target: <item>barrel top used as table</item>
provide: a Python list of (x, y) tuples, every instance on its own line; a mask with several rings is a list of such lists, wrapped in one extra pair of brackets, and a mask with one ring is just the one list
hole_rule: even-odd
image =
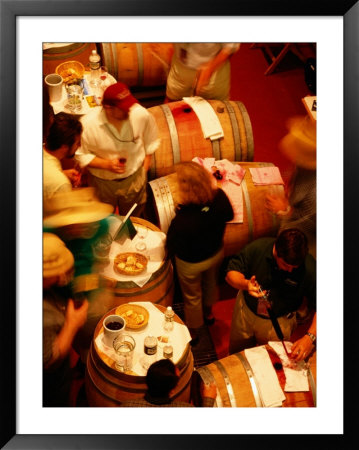
[[(154, 225), (143, 219), (134, 217), (130, 219), (138, 232), (142, 228), (147, 229), (147, 234), (143, 239), (137, 234), (132, 240), (128, 238), (124, 242), (120, 243), (114, 240), (111, 246), (108, 263), (103, 265), (99, 270), (101, 275), (107, 279), (111, 280), (115, 283), (125, 283), (129, 286), (136, 286), (143, 287), (153, 276), (157, 272), (163, 267), (167, 257), (167, 253), (165, 247), (165, 243), (166, 235)], [(127, 275), (116, 272), (114, 268), (114, 259), (119, 253), (133, 252), (142, 254), (148, 259), (146, 270), (138, 275)], [(112, 215), (109, 232), (114, 237), (115, 233), (122, 222), (120, 216)], [(136, 245), (143, 241), (147, 247), (142, 251), (136, 250)]]
[[(168, 344), (173, 346), (173, 357), (172, 361), (178, 365), (184, 355), (188, 354), (191, 337), (188, 329), (180, 318), (175, 313), (174, 320), (174, 329), (170, 332), (165, 332), (163, 327), (165, 307), (161, 305), (155, 305), (150, 302), (131, 302), (130, 305), (139, 305), (147, 309), (149, 313), (149, 321), (144, 327), (136, 330), (124, 328), (123, 334), (129, 334), (135, 339), (136, 345), (134, 353), (133, 366), (131, 371), (125, 372), (130, 375), (137, 376), (146, 376), (146, 371), (141, 364), (141, 359), (144, 355), (144, 340), (146, 336), (152, 335), (157, 338), (160, 336), (168, 336)], [(103, 322), (104, 318), (111, 314), (116, 314), (117, 306), (106, 313), (97, 324), (94, 333), (93, 343), (95, 351), (108, 368), (116, 370), (115, 363), (116, 358), (114, 349), (107, 346), (103, 341)], [(157, 349), (157, 360), (163, 358), (163, 348), (166, 343), (158, 342)]]
[[(101, 107), (101, 99), (99, 99), (99, 91), (102, 98), (103, 89), (101, 87), (95, 90), (93, 88), (90, 83), (90, 74), (87, 72), (85, 72), (84, 77), (87, 83), (88, 89), (88, 94), (84, 93), (84, 97), (82, 101), (82, 106), (80, 110), (72, 111), (67, 108), (67, 93), (66, 88), (64, 83), (62, 89), (62, 97), (59, 101), (50, 103), (54, 110), (55, 115), (56, 114), (62, 111), (63, 112), (72, 114), (77, 115), (83, 115), (87, 114), (94, 109)], [(110, 85), (116, 83), (116, 79), (110, 74), (108, 74), (109, 83), (107, 84)], [(97, 103), (95, 98), (93, 98), (96, 94)], [(90, 103), (95, 106), (90, 106)], [(89, 100), (88, 102), (87, 97)]]

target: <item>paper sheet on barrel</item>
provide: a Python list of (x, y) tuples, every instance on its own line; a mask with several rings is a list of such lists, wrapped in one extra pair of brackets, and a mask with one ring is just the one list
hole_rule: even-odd
[[(142, 306), (148, 310), (149, 314), (149, 322), (144, 328), (137, 331), (135, 330), (125, 330), (125, 334), (130, 334), (135, 340), (136, 344), (133, 362), (133, 366), (132, 371), (141, 376), (145, 376), (147, 372), (141, 365), (141, 359), (144, 354), (144, 340), (146, 336), (151, 335), (157, 337), (165, 334), (169, 336), (169, 340), (168, 344), (172, 345), (173, 349), (173, 362), (176, 364), (180, 359), (184, 351), (186, 346), (190, 342), (191, 337), (187, 327), (185, 325), (175, 322), (173, 331), (169, 333), (163, 330), (164, 315), (152, 302), (130, 302), (129, 304), (135, 303), (134, 304)], [(98, 348), (110, 358), (114, 361), (116, 360), (114, 349), (107, 346), (103, 341), (103, 328), (102, 328), (95, 341)], [(167, 344), (158, 343), (157, 352), (157, 359), (162, 359), (163, 355), (163, 346)]]
[(219, 120), (211, 105), (207, 101), (201, 97), (197, 96), (191, 97), (183, 97), (183, 101), (192, 107), (198, 118), (200, 122), (203, 133), (205, 139), (215, 140), (224, 137), (223, 129)]
[[(101, 274), (107, 277), (120, 281), (132, 281), (136, 284), (141, 287), (145, 285), (151, 277), (153, 273), (159, 269), (165, 257), (165, 245), (166, 235), (162, 232), (153, 231), (149, 229), (146, 238), (143, 239), (146, 244), (147, 248), (143, 253), (149, 259), (146, 270), (142, 273), (138, 275), (123, 275), (116, 273), (113, 267), (114, 259), (119, 253), (130, 252), (138, 252), (135, 247), (139, 240), (143, 240), (136, 235), (133, 240), (127, 239), (123, 244), (113, 241), (111, 247), (109, 257), (110, 263), (102, 269)], [(116, 216), (112, 216), (109, 230), (112, 236), (113, 236), (121, 223), (121, 219)], [(136, 229), (140, 226), (134, 223)]]
[(211, 175), (213, 174), (212, 167), (214, 166), (219, 170), (222, 177), (219, 184), (223, 191), (225, 192), (229, 199), (233, 208), (234, 216), (233, 220), (228, 223), (243, 223), (243, 199), (241, 183), (245, 175), (245, 170), (238, 164), (233, 164), (226, 159), (220, 160), (216, 160), (210, 157), (206, 158), (194, 157), (192, 161), (196, 162), (204, 167)]
[(282, 406), (282, 403), (286, 398), (280, 385), (274, 368), (265, 346), (259, 346), (253, 348), (247, 349), (244, 351), (246, 358), (251, 366), (259, 393), (262, 401), (265, 407), (275, 407)]
[[(287, 392), (296, 392), (309, 391), (309, 385), (307, 373), (307, 370), (303, 361), (296, 364), (296, 368), (291, 368), (286, 366), (291, 363), (290, 362), (281, 342), (273, 341), (267, 342), (274, 350), (278, 355), (282, 362), (284, 372), (286, 380), (284, 391)], [(288, 351), (290, 352), (292, 347), (293, 343), (286, 341), (285, 344)]]

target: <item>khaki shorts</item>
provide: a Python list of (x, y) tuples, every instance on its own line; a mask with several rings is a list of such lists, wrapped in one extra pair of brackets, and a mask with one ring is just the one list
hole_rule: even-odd
[[(244, 299), (243, 292), (239, 291), (236, 301), (233, 313), (230, 334), (229, 352), (230, 354), (242, 351), (247, 348), (253, 347), (257, 345), (263, 345), (268, 343), (268, 341), (277, 341), (279, 340), (270, 319), (265, 319), (258, 316), (251, 311), (246, 304)], [(277, 319), (284, 336), (284, 340), (289, 340), (292, 333), (296, 327), (296, 315), (294, 314), (290, 319), (284, 316)]]
[(180, 100), (184, 97), (192, 96), (196, 95), (206, 99), (228, 100), (230, 91), (230, 63), (228, 60), (216, 71), (212, 75), (208, 84), (199, 91), (194, 92), (194, 85), (196, 81), (197, 71), (194, 69), (190, 69), (185, 66), (174, 56), (170, 71), (167, 79), (166, 96), (171, 100)]
[(95, 188), (99, 199), (103, 202), (112, 204), (114, 208), (118, 207), (119, 215), (126, 215), (135, 202), (138, 206), (133, 213), (134, 216), (139, 216), (139, 212), (143, 210), (147, 197), (146, 191), (147, 173), (142, 165), (135, 173), (124, 179), (114, 180), (107, 180), (96, 177), (93, 174), (89, 173), (89, 184)]

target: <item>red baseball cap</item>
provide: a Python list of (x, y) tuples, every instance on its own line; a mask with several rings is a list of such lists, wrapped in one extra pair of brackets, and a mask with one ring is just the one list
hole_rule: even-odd
[(136, 103), (139, 103), (137, 99), (132, 95), (128, 87), (124, 83), (118, 82), (106, 88), (103, 97), (102, 104), (105, 105), (114, 106), (119, 108), (127, 112), (128, 112), (131, 106)]

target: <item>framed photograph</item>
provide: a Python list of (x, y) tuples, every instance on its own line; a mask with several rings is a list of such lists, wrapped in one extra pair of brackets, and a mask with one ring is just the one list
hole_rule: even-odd
[[(359, 90), (358, 37), (359, 8), (356, 0), (337, 2), (278, 2), (254, 0), (249, 2), (207, 4), (186, 1), (136, 0), (89, 0), (85, 2), (0, 0), (0, 46), (1, 50), (0, 77), (1, 100), (0, 105), (0, 159), (2, 203), (2, 297), (1, 402), (4, 418), (1, 424), (1, 448), (136, 448), (140, 449), (191, 448), (204, 445), (211, 448), (270, 443), (277, 448), (287, 446), (290, 437), (313, 449), (324, 440), (336, 447), (346, 448), (354, 432), (355, 416), (347, 411), (356, 390), (353, 382), (357, 369), (354, 354), (354, 314), (355, 294), (355, 257), (358, 225), (353, 182), (357, 175), (358, 109)], [(316, 42), (318, 59), (318, 168), (318, 284), (319, 326), (322, 339), (318, 344), (318, 406), (312, 409), (256, 408), (223, 408), (217, 412), (209, 408), (172, 411), (178, 408), (152, 408), (149, 415), (146, 409), (127, 408), (126, 413), (120, 408), (41, 408), (42, 358), (42, 154), (39, 150), (42, 143), (42, 42), (214, 42)], [(344, 309), (344, 286), (348, 299)], [(344, 399), (344, 360), (346, 374)], [(344, 272), (344, 253), (347, 264)], [(344, 323), (346, 343), (344, 348)]]

